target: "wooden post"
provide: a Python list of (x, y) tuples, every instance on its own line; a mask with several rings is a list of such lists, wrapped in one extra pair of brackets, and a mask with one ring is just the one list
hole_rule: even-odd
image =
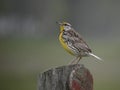
[(93, 90), (93, 80), (92, 76), (89, 71), (89, 70), (84, 67), (85, 66), (80, 64), (78, 65), (74, 65), (64, 66), (58, 67), (54, 69), (49, 69), (51, 70), (46, 71), (39, 75), (38, 84), (38, 90)]

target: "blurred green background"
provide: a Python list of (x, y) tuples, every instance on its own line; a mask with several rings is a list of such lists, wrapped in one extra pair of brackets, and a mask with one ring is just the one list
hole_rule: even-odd
[(59, 31), (59, 26), (54, 22), (59, 21), (66, 21), (70, 22), (77, 31), (81, 33), (84, 38), (93, 51), (93, 53), (97, 55), (102, 58), (105, 62), (96, 62), (96, 59), (89, 57), (83, 58), (80, 63), (85, 65), (91, 72), (94, 78), (94, 90), (120, 90), (120, 62), (119, 58), (120, 54), (120, 12), (119, 8), (120, 8), (120, 0), (0, 0), (0, 90), (37, 90), (38, 83), (37, 79), (39, 74), (49, 69), (68, 64), (74, 57), (70, 55), (64, 51), (59, 43), (58, 39)]

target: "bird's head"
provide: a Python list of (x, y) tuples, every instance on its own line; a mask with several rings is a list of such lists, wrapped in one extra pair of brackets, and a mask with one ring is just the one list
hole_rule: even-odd
[(71, 28), (71, 24), (67, 22), (57, 22), (60, 26), (60, 31), (66, 30), (65, 31), (72, 29)]

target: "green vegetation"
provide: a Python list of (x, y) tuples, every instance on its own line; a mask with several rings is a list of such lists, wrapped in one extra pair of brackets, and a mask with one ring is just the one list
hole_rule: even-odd
[[(68, 64), (74, 57), (71, 56), (67, 53), (61, 48), (59, 43), (57, 39), (56, 40), (52, 40), (44, 39), (46, 40), (40, 39), (0, 39), (0, 85), (0, 90), (37, 90), (37, 80), (39, 73), (40, 73), (50, 68), (54, 68), (54, 67)], [(90, 43), (90, 47), (92, 48), (94, 53), (102, 58), (103, 58), (104, 62), (97, 62), (93, 60), (97, 60), (91, 57), (85, 58), (84, 57), (82, 61), (81, 59), (81, 63), (85, 65), (91, 72), (93, 74), (94, 80), (94, 90), (120, 90), (119, 81), (120, 83), (120, 69), (119, 71), (120, 65), (119, 55), (120, 51), (120, 43), (117, 42), (113, 40), (114, 41), (99, 41), (99, 44), (98, 42), (94, 40), (95, 41)]]

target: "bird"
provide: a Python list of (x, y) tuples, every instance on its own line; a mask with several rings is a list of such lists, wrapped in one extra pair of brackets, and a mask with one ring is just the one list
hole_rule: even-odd
[(60, 30), (59, 36), (59, 40), (63, 48), (69, 53), (74, 56), (75, 56), (75, 59), (71, 60), (73, 61), (69, 63), (72, 64), (78, 64), (79, 62), (82, 58), (83, 57), (91, 56), (96, 58), (98, 60), (102, 60), (101, 58), (92, 53), (92, 51), (89, 47), (88, 45), (84, 40), (80, 34), (74, 29), (70, 23), (66, 22), (56, 22), (59, 24)]

